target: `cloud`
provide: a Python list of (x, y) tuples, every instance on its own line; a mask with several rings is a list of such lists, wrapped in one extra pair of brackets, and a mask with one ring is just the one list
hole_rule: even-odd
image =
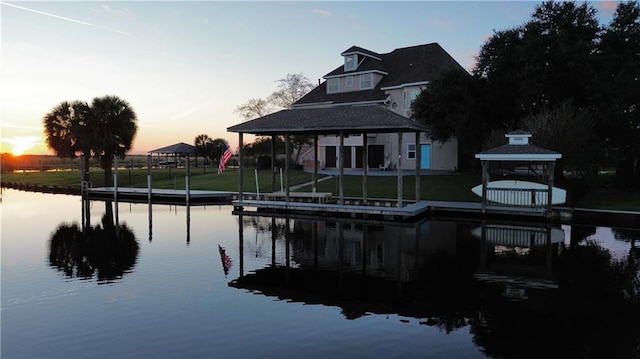
[(315, 8), (311, 11), (313, 11), (313, 13), (324, 16), (330, 16), (331, 14), (332, 13), (328, 10), (322, 9), (315, 9)]
[(117, 9), (105, 4), (104, 4), (100, 6), (100, 10), (106, 13), (109, 13), (121, 15), (132, 15), (132, 13), (129, 9), (125, 7), (126, 8)]
[(170, 120), (175, 121), (183, 119), (201, 110), (207, 106), (212, 101), (208, 100), (207, 100), (197, 105), (193, 106), (174, 115), (170, 118)]
[(86, 22), (70, 18), (58, 15), (37, 10), (3, 2), (0, 4), (7, 6), (26, 11), (50, 17), (79, 24), (93, 27), (114, 32), (121, 34), (128, 35), (126, 32), (115, 29), (113, 29)]

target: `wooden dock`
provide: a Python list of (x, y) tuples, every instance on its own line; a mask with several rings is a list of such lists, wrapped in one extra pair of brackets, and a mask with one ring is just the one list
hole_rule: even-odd
[[(238, 195), (234, 192), (218, 191), (189, 190), (189, 204), (229, 204)], [(186, 204), (186, 199), (187, 195), (186, 190), (158, 189), (152, 189), (151, 194), (151, 201), (155, 203)], [(118, 200), (126, 202), (149, 202), (149, 190), (144, 188), (118, 187), (117, 192)], [(114, 199), (114, 187), (96, 187), (87, 190), (90, 199)]]
[(356, 218), (356, 217), (369, 216), (380, 217), (390, 219), (398, 219), (407, 220), (425, 214), (429, 209), (428, 202), (424, 201), (414, 203), (401, 207), (365, 205), (317, 203), (301, 202), (292, 202), (261, 200), (237, 200), (232, 203), (236, 209), (243, 209), (250, 206), (258, 211), (270, 211), (278, 213), (309, 213), (321, 216), (344, 216)]

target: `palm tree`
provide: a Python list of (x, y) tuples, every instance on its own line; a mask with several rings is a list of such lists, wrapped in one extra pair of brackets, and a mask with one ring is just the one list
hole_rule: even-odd
[(91, 145), (92, 139), (90, 135), (88, 123), (91, 121), (91, 109), (85, 102), (79, 101), (64, 101), (54, 107), (43, 118), (46, 141), (47, 146), (55, 152), (58, 157), (65, 158), (73, 158), (78, 154), (83, 155), (84, 170), (83, 175), (83, 180), (89, 181), (89, 159), (92, 154)]
[(194, 141), (194, 145), (196, 148), (196, 167), (197, 165), (197, 156), (202, 156), (205, 162), (210, 152), (211, 143), (212, 141), (211, 137), (206, 134), (201, 134), (196, 136)]
[(92, 142), (92, 147), (94, 151), (95, 155), (99, 157), (101, 166), (104, 170), (105, 178), (105, 185), (111, 184), (111, 168), (114, 156), (124, 159), (126, 153), (130, 150), (137, 131), (137, 118), (135, 113), (128, 102), (116, 96), (108, 95), (102, 97), (94, 98), (91, 105), (91, 122), (90, 126)]

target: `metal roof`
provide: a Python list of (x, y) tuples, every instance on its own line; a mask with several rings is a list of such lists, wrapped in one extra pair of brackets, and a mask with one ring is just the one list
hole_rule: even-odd
[(342, 132), (346, 134), (373, 133), (385, 133), (401, 131), (416, 132), (423, 132), (428, 130), (425, 126), (415, 121), (393, 112), (380, 105), (362, 105), (358, 106), (344, 106), (324, 108), (300, 108), (280, 111), (227, 128), (228, 132), (247, 133), (258, 135), (295, 134), (337, 134)]
[(150, 151), (148, 153), (163, 154), (192, 154), (196, 152), (196, 148), (192, 145), (181, 142), (179, 143)]
[(562, 157), (560, 153), (536, 146), (532, 144), (519, 145), (507, 144), (502, 146), (490, 149), (476, 154), (475, 157), (481, 160), (506, 161), (554, 161)]

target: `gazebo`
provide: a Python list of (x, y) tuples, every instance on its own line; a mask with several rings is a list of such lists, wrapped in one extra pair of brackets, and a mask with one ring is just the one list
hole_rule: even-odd
[[(521, 130), (515, 130), (504, 135), (508, 138), (508, 144), (493, 148), (476, 154), (475, 158), (480, 159), (482, 166), (482, 184), (472, 190), (477, 193), (481, 191), (482, 203), (482, 212), (485, 213), (488, 205), (494, 205), (515, 207), (546, 208), (547, 213), (551, 214), (551, 205), (565, 202), (566, 191), (554, 187), (554, 179), (555, 161), (561, 158), (561, 154), (529, 143), (532, 133)], [(503, 177), (509, 174), (527, 174), (532, 172), (546, 178), (546, 184), (537, 183), (519, 180), (504, 180), (491, 182), (491, 174), (490, 165), (492, 163), (526, 163), (525, 168), (516, 169), (509, 173), (502, 173)]]
[[(238, 180), (239, 195), (238, 199), (242, 204), (243, 198), (242, 146), (244, 133), (272, 137), (271, 157), (275, 159), (275, 144), (274, 137), (284, 135), (286, 144), (285, 169), (285, 201), (289, 202), (290, 198), (289, 185), (289, 151), (290, 135), (304, 135), (313, 136), (313, 151), (314, 155), (312, 192), (316, 191), (318, 168), (318, 135), (334, 135), (339, 136), (339, 153), (343, 152), (345, 136), (354, 135), (363, 135), (363, 148), (362, 155), (364, 164), (368, 164), (367, 134), (374, 133), (398, 133), (398, 162), (402, 161), (402, 132), (411, 132), (415, 133), (417, 144), (421, 132), (426, 131), (426, 127), (412, 120), (395, 113), (379, 105), (364, 105), (362, 106), (342, 106), (323, 108), (304, 108), (284, 110), (233, 126), (229, 127), (227, 131), (238, 133), (240, 150), (238, 157), (240, 168)], [(338, 185), (340, 206), (344, 204), (344, 158), (340, 155)], [(419, 177), (420, 151), (416, 151), (416, 201), (420, 201), (420, 182)], [(363, 187), (363, 203), (367, 204), (367, 165), (363, 169), (362, 183)], [(402, 171), (398, 170), (398, 207), (402, 207)], [(274, 161), (272, 159), (272, 184), (275, 183)]]
[[(170, 155), (174, 156), (178, 155), (186, 157), (185, 165), (186, 173), (185, 179), (186, 197), (186, 203), (189, 204), (190, 192), (190, 182), (189, 178), (190, 174), (190, 165), (189, 156), (196, 153), (196, 147), (192, 145), (182, 142), (171, 145), (150, 151), (149, 151), (147, 159), (148, 171), (148, 189), (149, 203), (151, 203), (152, 185), (151, 166), (152, 168), (152, 154), (165, 155)], [(171, 166), (169, 166), (169, 175), (171, 175)]]

